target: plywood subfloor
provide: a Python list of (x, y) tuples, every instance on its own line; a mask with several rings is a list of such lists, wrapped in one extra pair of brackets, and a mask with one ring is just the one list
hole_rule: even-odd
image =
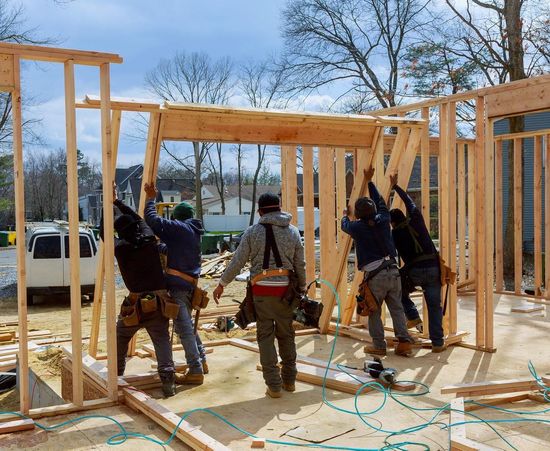
[[(209, 408), (248, 431), (260, 436), (277, 440), (295, 440), (281, 435), (297, 426), (343, 424), (356, 430), (324, 443), (332, 446), (370, 448), (382, 447), (387, 434), (375, 431), (367, 426), (355, 416), (342, 413), (322, 404), (322, 391), (320, 387), (298, 382), (295, 394), (285, 393), (281, 399), (267, 399), (261, 373), (256, 370), (258, 354), (233, 347), (215, 347), (209, 358), (211, 374), (207, 375), (204, 385), (196, 387), (179, 387), (176, 397), (159, 401), (179, 414), (194, 408)], [(384, 363), (398, 370), (400, 379), (420, 381), (431, 386), (431, 393), (422, 397), (401, 399), (417, 408), (436, 408), (450, 401), (452, 396), (438, 394), (442, 386), (458, 383), (529, 377), (527, 362), (531, 359), (541, 375), (550, 371), (550, 348), (546, 345), (550, 332), (550, 322), (543, 311), (530, 314), (510, 313), (511, 306), (523, 302), (515, 297), (495, 296), (495, 342), (498, 352), (491, 354), (454, 346), (442, 354), (433, 354), (424, 349), (418, 350), (415, 356), (408, 359), (389, 354)], [(102, 449), (107, 438), (115, 432), (115, 428), (97, 419), (97, 431), (86, 423), (74, 426), (60, 433), (50, 434), (43, 443), (52, 447), (36, 447), (42, 449)], [(550, 449), (550, 429), (546, 424), (497, 424), (495, 428), (520, 450)], [(395, 430), (424, 423), (433, 415), (433, 411), (409, 411), (390, 400), (380, 413), (364, 417), (368, 422), (388, 430)], [(250, 439), (205, 412), (198, 412), (189, 418), (190, 422), (200, 426), (202, 430), (233, 449), (250, 449)], [(392, 443), (408, 440), (426, 443), (433, 450), (448, 449), (448, 432), (435, 425), (413, 435), (392, 437)], [(324, 359), (328, 358), (333, 336), (310, 335), (297, 338), (299, 354)], [(353, 339), (338, 338), (334, 361), (352, 366), (362, 366), (365, 356), (360, 343)], [(110, 414), (116, 413), (133, 430), (145, 431), (163, 439), (168, 436), (146, 418), (123, 407), (108, 410)], [(511, 449), (489, 427), (471, 424), (467, 426), (468, 437), (498, 448)], [(475, 305), (472, 298), (462, 298), (459, 303), (459, 330), (472, 329)], [(326, 397), (339, 408), (354, 410), (353, 396), (329, 390)], [(372, 392), (362, 396), (359, 407), (363, 410), (372, 410), (380, 403), (382, 395)], [(150, 369), (151, 360), (134, 358), (128, 365), (128, 372), (141, 372)], [(508, 407), (531, 411), (546, 407), (528, 400)], [(518, 418), (483, 409), (474, 413), (484, 418)], [(120, 449), (155, 449), (150, 444), (133, 440)], [(25, 439), (30, 446), (34, 431), (17, 434)], [(180, 441), (174, 441), (165, 449), (185, 449)], [(280, 445), (268, 444), (267, 450), (290, 449)], [(151, 394), (160, 399), (160, 390), (151, 390)], [(442, 415), (441, 421), (448, 424), (448, 415)], [(183, 353), (177, 352), (176, 359), (183, 359)]]

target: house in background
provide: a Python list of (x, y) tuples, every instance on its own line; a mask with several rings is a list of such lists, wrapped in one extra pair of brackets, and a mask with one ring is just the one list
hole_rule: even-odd
[(95, 225), (99, 225), (101, 217), (101, 211), (98, 207), (97, 202), (97, 194), (90, 194), (79, 197), (79, 221), (83, 221), (95, 226)]
[[(522, 207), (523, 237), (523, 245), (524, 251), (532, 253), (534, 250), (534, 142), (532, 138), (523, 140), (523, 203)], [(503, 230), (503, 234), (506, 228), (508, 205), (508, 191), (513, 179), (513, 175), (509, 171), (508, 157), (510, 145), (510, 141), (504, 140), (502, 145), (503, 175), (502, 183), (503, 205), (503, 220), (501, 223)], [(524, 129), (526, 132), (531, 131), (550, 129), (550, 112), (542, 112), (525, 116)], [(509, 120), (506, 118), (495, 122), (494, 128), (494, 136), (509, 133)], [(542, 185), (542, 218), (544, 218), (547, 201), (544, 197), (545, 189), (543, 176)], [(543, 145), (542, 168), (544, 174), (546, 161), (545, 148)], [(543, 251), (544, 249), (545, 237), (544, 238), (545, 227), (542, 227), (543, 236), (542, 241)]]
[[(122, 202), (135, 210), (139, 208), (143, 170), (143, 165), (139, 164), (126, 168), (116, 168), (115, 175), (115, 181), (117, 188), (117, 195)], [(159, 192), (156, 201), (159, 202), (179, 202), (192, 199), (195, 193), (194, 184), (194, 179), (190, 178), (178, 179), (167, 179), (157, 178), (156, 185)], [(94, 225), (99, 225), (103, 204), (102, 185), (95, 189), (95, 194), (91, 194), (87, 196), (82, 196), (79, 200), (79, 204), (82, 220), (87, 221)]]
[[(230, 216), (235, 216), (240, 214), (247, 215), (255, 214), (251, 212), (252, 206), (252, 195), (253, 185), (244, 185), (241, 189), (241, 212), (239, 212), (239, 194), (237, 185), (230, 185), (225, 187), (224, 202), (225, 200), (225, 215)], [(202, 197), (203, 215), (222, 215), (222, 211), (221, 198), (215, 185), (203, 185), (201, 193)], [(280, 191), (280, 185), (256, 185), (256, 202), (261, 195), (268, 192), (278, 194)], [(257, 202), (255, 208), (257, 211)]]

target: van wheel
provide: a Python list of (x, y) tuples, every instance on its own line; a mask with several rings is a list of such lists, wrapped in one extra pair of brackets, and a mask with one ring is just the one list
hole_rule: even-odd
[(28, 306), (32, 306), (34, 303), (33, 295), (33, 291), (31, 289), (27, 288), (27, 304)]

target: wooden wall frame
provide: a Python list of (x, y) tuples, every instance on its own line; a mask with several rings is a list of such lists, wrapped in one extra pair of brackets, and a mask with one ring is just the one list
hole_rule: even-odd
[[(103, 381), (107, 403), (119, 402), (121, 382), (116, 373), (116, 306), (115, 301), (112, 190), (122, 111), (149, 113), (149, 130), (146, 147), (143, 183), (156, 179), (161, 143), (165, 140), (196, 140), (210, 142), (255, 143), (282, 146), (283, 189), (282, 194), (285, 206), (294, 213), (297, 209), (296, 169), (297, 145), (304, 149), (304, 206), (306, 221), (305, 243), (309, 278), (316, 273), (311, 266), (315, 259), (313, 208), (313, 151), (317, 150), (322, 177), (320, 201), (322, 205), (321, 277), (334, 285), (342, 300), (342, 323), (348, 326), (352, 323), (355, 295), (361, 276), (356, 271), (350, 291), (347, 288), (347, 261), (351, 246), (350, 237), (337, 232), (343, 202), (341, 169), (348, 154), (354, 161), (355, 178), (349, 202), (368, 192), (362, 170), (373, 164), (377, 169), (377, 184), (383, 196), (389, 200), (390, 190), (388, 175), (398, 169), (402, 186), (407, 184), (416, 156), (421, 158), (423, 213), (429, 213), (429, 155), (439, 155), (441, 173), (439, 190), (441, 250), (451, 267), (460, 270), (459, 279), (464, 286), (475, 285), (476, 307), (475, 349), (494, 351), (493, 335), (494, 249), (498, 259), (501, 251), (495, 228), (494, 212), (499, 210), (500, 194), (495, 188), (495, 179), (500, 173), (495, 167), (501, 160), (499, 141), (535, 138), (537, 151), (546, 150), (545, 170), (536, 176), (537, 198), (542, 199), (541, 181), (544, 176), (547, 204), (550, 197), (550, 131), (493, 137), (492, 124), (504, 113), (502, 99), (505, 93), (527, 91), (537, 100), (519, 112), (550, 109), (550, 98), (538, 95), (550, 85), (550, 75), (377, 111), (369, 115), (341, 115), (253, 109), (110, 98), (110, 63), (122, 63), (122, 57), (113, 54), (0, 43), (0, 89), (11, 94), (13, 102), (13, 120), (14, 178), (16, 209), (18, 284), (20, 411), (31, 416), (41, 414), (30, 407), (28, 379), (28, 340), (25, 271), (25, 216), (20, 71), (20, 59), (63, 63), (65, 79), (68, 196), (70, 243), (77, 244), (78, 226), (76, 169), (76, 127), (75, 108), (100, 109), (101, 129), (105, 239), (99, 251), (90, 354), (97, 354), (100, 313), (104, 287), (107, 316), (107, 370)], [(82, 354), (79, 288), (79, 258), (74, 251), (71, 257), (71, 312), (72, 352), (76, 355)], [(79, 64), (95, 66), (99, 68), (100, 96), (88, 96), (80, 103), (75, 102), (74, 66)], [(87, 370), (86, 357), (72, 361), (73, 403), (47, 412), (66, 412), (94, 408), (82, 400), (82, 379)], [(476, 106), (476, 136), (472, 140), (457, 137), (455, 106), (462, 101), (473, 101)], [(462, 340), (457, 324), (457, 289), (453, 286), (446, 323), (448, 338), (455, 342)], [(321, 333), (329, 332), (335, 301), (332, 291), (323, 288), (322, 300), (326, 307), (321, 322)], [(430, 110), (440, 109), (440, 137), (429, 137)], [(550, 286), (550, 272), (541, 273), (542, 255), (536, 254), (536, 280)], [(546, 208), (544, 223), (546, 247), (550, 249), (550, 208)], [(460, 239), (468, 235), (468, 246), (456, 246), (457, 234)], [(550, 298), (550, 289), (536, 294), (544, 301)], [(467, 222), (457, 222), (457, 214), (465, 215)], [(546, 268), (550, 268), (550, 252), (546, 252)], [(383, 134), (390, 127), (397, 132), (392, 135)], [(466, 184), (456, 183), (466, 173)], [(543, 240), (539, 226), (537, 244)], [(497, 281), (502, 273), (496, 268)], [(147, 402), (133, 398), (134, 403)], [(384, 154), (390, 155), (385, 164)], [(535, 210), (538, 219), (542, 212)]]

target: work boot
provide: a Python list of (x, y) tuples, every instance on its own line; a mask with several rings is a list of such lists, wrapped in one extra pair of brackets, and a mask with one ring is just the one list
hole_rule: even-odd
[(409, 329), (416, 328), (418, 332), (422, 333), (423, 331), (423, 323), (421, 319), (419, 318), (418, 318), (411, 320), (407, 320), (406, 325), (407, 329)]
[(365, 344), (364, 349), (365, 354), (368, 354), (380, 356), (386, 356), (386, 349), (384, 348), (377, 348), (372, 345), (366, 345)]
[(188, 371), (183, 374), (176, 373), (175, 378), (175, 382), (180, 385), (199, 385), (203, 384), (204, 380), (204, 375), (201, 373), (191, 373)]
[(173, 373), (167, 373), (160, 375), (160, 377), (162, 385), (162, 390), (163, 394), (166, 398), (174, 396), (176, 394), (175, 389), (175, 374)]
[(282, 396), (281, 390), (277, 390), (273, 389), (268, 386), (267, 385), (266, 391), (266, 395), (267, 395), (272, 398), (281, 398)]
[(205, 375), (209, 373), (209, 368), (208, 364), (206, 360), (205, 360), (202, 362), (203, 374), (205, 374)]
[(401, 356), (408, 357), (412, 355), (412, 344), (409, 342), (399, 342), (395, 348), (395, 354)]
[(295, 384), (293, 383), (287, 383), (283, 382), (282, 386), (285, 391), (290, 392), (294, 392), (295, 390)]
[(444, 344), (440, 346), (433, 346), (432, 344), (432, 353), (439, 353), (443, 352), (447, 349), (447, 345), (445, 344)]

